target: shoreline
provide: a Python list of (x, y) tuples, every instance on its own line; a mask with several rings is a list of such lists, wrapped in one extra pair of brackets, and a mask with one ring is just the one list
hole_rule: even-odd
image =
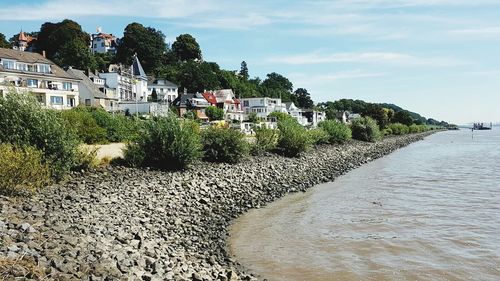
[[(251, 280), (255, 278), (230, 257), (225, 244), (229, 228), (235, 218), (252, 208), (260, 208), (289, 193), (303, 191), (318, 184), (331, 181), (353, 169), (426, 137), (434, 132), (391, 137), (375, 143), (353, 141), (342, 145), (324, 145), (310, 151), (298, 158), (287, 158), (273, 154), (251, 158), (235, 165), (202, 162), (183, 172), (165, 172), (148, 169), (139, 169), (113, 166), (100, 170), (74, 176), (66, 182), (47, 188), (31, 198), (11, 198), (0, 196), (0, 235), (0, 259), (23, 259), (43, 270), (51, 278), (65, 280), (103, 280), (107, 278), (114, 280), (181, 280)], [(24, 273), (18, 263), (15, 276)]]

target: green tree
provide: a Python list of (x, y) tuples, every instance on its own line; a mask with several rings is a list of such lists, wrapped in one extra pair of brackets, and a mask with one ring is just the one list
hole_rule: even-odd
[(220, 89), (221, 87), (219, 79), (220, 71), (217, 64), (213, 63), (204, 62), (200, 63), (198, 62), (191, 61), (181, 64), (175, 77), (173, 81), (177, 83), (180, 89), (186, 88), (189, 92), (202, 92), (207, 89)]
[(97, 68), (98, 71), (103, 72), (107, 72), (108, 70), (109, 65), (115, 61), (115, 57), (113, 54), (109, 53), (95, 53), (94, 56)]
[(6, 38), (4, 34), (0, 33), (0, 48), (11, 48), (11, 47), (10, 43), (6, 40)]
[(413, 124), (413, 119), (408, 111), (399, 111), (394, 114), (393, 121), (395, 123), (400, 123), (409, 126), (412, 124)]
[(119, 45), (117, 50), (116, 59), (118, 62), (130, 65), (134, 54), (138, 56), (144, 69), (147, 73), (151, 73), (156, 69), (162, 65), (165, 54), (168, 50), (165, 41), (165, 35), (160, 31), (150, 27), (146, 27), (139, 23), (134, 22), (126, 26), (121, 44)]
[(172, 45), (172, 51), (180, 61), (200, 60), (202, 59), (202, 55), (200, 47), (195, 38), (189, 34), (182, 34), (177, 37), (175, 42)]
[(293, 94), (294, 97), (297, 102), (297, 106), (300, 108), (312, 108), (314, 105), (314, 103), (311, 98), (310, 95), (306, 89), (302, 88), (298, 88)]
[(249, 74), (247, 64), (244, 60), (243, 62), (242, 60), (239, 74), (243, 79), (248, 80), (249, 76)]
[(293, 84), (284, 76), (274, 72), (273, 73), (267, 74), (267, 78), (260, 84), (259, 90), (263, 96), (275, 98), (280, 98), (286, 102), (290, 101), (295, 102), (291, 95), (293, 88)]
[[(52, 59), (58, 57), (60, 62), (68, 61), (72, 60), (71, 56), (72, 56), (71, 50), (67, 49), (71, 46), (75, 48), (80, 48), (80, 46), (88, 46), (90, 42), (90, 37), (88, 33), (84, 32), (79, 24), (71, 20), (66, 19), (57, 23), (46, 22), (42, 25), (36, 41), (36, 48), (37, 52), (41, 53), (45, 50), (47, 58)], [(64, 55), (60, 53), (64, 51)]]
[(377, 123), (381, 129), (385, 128), (388, 123), (389, 119), (387, 111), (382, 107), (380, 105), (374, 104), (367, 104), (367, 105), (363, 113), (362, 112), (363, 116), (367, 116), (377, 121)]
[(224, 118), (224, 110), (220, 108), (214, 106), (210, 106), (205, 109), (205, 112), (210, 121), (217, 120), (223, 120)]
[(54, 62), (60, 66), (65, 67), (71, 66), (78, 69), (97, 69), (97, 64), (94, 55), (90, 51), (87, 45), (83, 44), (80, 40), (75, 39), (65, 43), (58, 51), (53, 58)]

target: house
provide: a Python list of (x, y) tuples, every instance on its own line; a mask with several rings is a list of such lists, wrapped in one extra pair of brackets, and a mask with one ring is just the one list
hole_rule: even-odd
[(98, 34), (92, 34), (91, 37), (91, 49), (92, 53), (105, 53), (116, 54), (117, 48), (120, 43), (120, 39), (115, 36), (111, 34), (102, 33), (100, 28), (97, 29)]
[[(119, 101), (119, 99), (118, 95), (115, 90), (116, 89), (111, 88), (106, 85), (106, 80), (99, 77), (99, 73), (97, 71), (94, 73), (87, 69), (86, 74), (90, 80), (91, 80), (106, 97), (108, 99), (116, 101)], [(118, 104), (117, 102), (114, 102), (109, 104), (109, 108), (107, 105), (105, 110), (110, 111), (115, 111), (119, 109)]]
[(105, 87), (113, 89), (115, 92), (119, 101), (132, 101), (136, 99), (136, 94), (132, 92), (132, 86), (133, 78), (131, 68), (124, 65), (112, 64), (108, 67), (108, 72), (104, 73), (98, 73), (98, 78), (99, 78), (105, 81)]
[[(112, 112), (112, 109), (117, 107), (118, 98), (111, 94), (107, 95), (99, 86), (101, 82), (104, 87), (104, 80), (98, 78), (94, 81), (88, 76), (96, 77), (95, 74), (90, 74), (89, 71), (86, 71), (70, 68), (66, 71), (70, 74), (80, 79), (78, 84), (79, 92), (79, 103), (88, 106), (100, 107)], [(97, 84), (94, 82), (96, 80)]]
[(258, 97), (252, 98), (244, 98), (240, 99), (242, 106), (242, 108), (246, 114), (253, 112), (257, 114), (257, 117), (266, 118), (270, 113), (275, 112), (282, 112), (287, 113), (286, 106), (282, 102), (280, 98)]
[(223, 109), (225, 118), (224, 119), (228, 121), (237, 120), (241, 122), (244, 118), (244, 112), (242, 109), (240, 100), (237, 99), (234, 93), (231, 89), (221, 89), (223, 90), (212, 91), (206, 92), (202, 94), (207, 101), (210, 105), (219, 107), (219, 108)]
[(172, 103), (173, 106), (177, 108), (177, 112), (180, 117), (184, 117), (189, 111), (193, 111), (198, 119), (209, 120), (205, 113), (205, 109), (210, 105), (207, 101), (202, 94), (198, 93), (195, 94), (183, 93), (176, 98)]
[(132, 87), (133, 93), (135, 93), (138, 100), (141, 101), (146, 102), (148, 99), (148, 78), (137, 56), (137, 54), (134, 54), (132, 64), (132, 70), (133, 80)]
[(22, 30), (18, 35), (17, 39), (14, 45), (12, 46), (14, 50), (25, 51), (32, 51), (32, 43), (37, 39), (29, 35), (26, 35)]
[(158, 101), (165, 101), (170, 103), (171, 102), (177, 98), (178, 94), (178, 86), (175, 84), (165, 79), (155, 79), (152, 81), (148, 82), (147, 86), (148, 90), (148, 96), (152, 96), (154, 90), (158, 98)]
[(297, 120), (297, 122), (303, 126), (307, 126), (308, 124), (308, 118), (303, 116), (303, 110), (299, 108), (292, 102), (284, 102), (285, 105), (288, 113)]
[(66, 72), (54, 63), (40, 54), (10, 49), (0, 48), (0, 95), (4, 96), (8, 91), (10, 87), (22, 92), (32, 92), (43, 106), (55, 109), (68, 109), (79, 105), (79, 90), (78, 86), (80, 79)]
[(307, 119), (307, 123), (308, 125), (313, 127), (317, 127), (319, 123), (326, 120), (326, 116), (325, 112), (312, 109), (304, 109), (302, 115)]

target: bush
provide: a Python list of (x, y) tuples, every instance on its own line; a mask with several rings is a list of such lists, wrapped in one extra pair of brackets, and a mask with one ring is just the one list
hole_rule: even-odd
[(385, 128), (382, 132), (383, 136), (393, 135), (391, 134), (393, 134), (391, 129), (389, 128)]
[(395, 124), (391, 124), (387, 127), (392, 131), (392, 134), (397, 135), (401, 135), (408, 134), (409, 132), (409, 127), (403, 124), (399, 123), (393, 123)]
[(268, 117), (274, 117), (279, 123), (279, 121), (292, 120), (296, 122), (297, 122), (295, 118), (289, 114), (284, 112), (273, 112), (269, 114)]
[(411, 124), (413, 125), (409, 126), (409, 133), (419, 133), (427, 131), (428, 129), (426, 125), (421, 125)]
[(223, 120), (224, 118), (224, 110), (220, 108), (214, 106), (210, 106), (205, 109), (206, 116), (209, 118), (210, 121), (219, 120)]
[(329, 136), (328, 142), (332, 144), (337, 143), (343, 143), (351, 139), (352, 137), (352, 133), (350, 128), (346, 125), (338, 121), (334, 120), (328, 120), (319, 123), (319, 127), (326, 131)]
[(254, 128), (255, 132), (255, 142), (252, 146), (252, 154), (256, 155), (260, 155), (264, 152), (269, 151), (276, 149), (277, 144), (279, 137), (279, 130), (263, 127)]
[(164, 169), (175, 170), (184, 169), (197, 160), (202, 156), (199, 128), (198, 124), (190, 120), (180, 120), (172, 116), (167, 117), (160, 117), (146, 123), (145, 130), (137, 137), (136, 141), (128, 144), (124, 152), (125, 161), (133, 166), (150, 166)]
[(311, 143), (316, 144), (324, 144), (329, 143), (330, 139), (330, 135), (323, 129), (322, 128), (318, 128), (316, 129), (312, 129), (308, 131), (309, 137), (311, 141)]
[(43, 108), (32, 95), (12, 92), (7, 94), (5, 98), (0, 98), (0, 142), (9, 143), (22, 146), (33, 146), (42, 152), (44, 163), (48, 164), (53, 178), (60, 181), (70, 170), (75, 162), (75, 155), (79, 142), (75, 133), (69, 128), (67, 128), (66, 123), (57, 112)]
[(94, 147), (86, 146), (83, 145), (79, 147), (77, 151), (75, 164), (74, 169), (83, 170), (87, 170), (92, 168), (96, 168), (99, 164), (99, 160), (97, 158), (97, 153), (98, 147)]
[(7, 195), (28, 195), (49, 184), (50, 184), (50, 170), (47, 164), (43, 163), (43, 153), (35, 148), (30, 146), (20, 147), (5, 143), (0, 143), (0, 193)]
[(352, 134), (353, 138), (359, 140), (364, 141), (375, 142), (381, 138), (381, 134), (378, 126), (376, 121), (369, 117), (360, 117), (362, 118), (357, 118), (353, 120), (351, 126)]
[(76, 110), (66, 110), (61, 113), (62, 118), (67, 122), (66, 126), (69, 128), (73, 128), (81, 141), (88, 144), (103, 143), (107, 143), (107, 131), (103, 128), (98, 125), (92, 114), (86, 111)]
[(233, 129), (213, 126), (210, 126), (202, 132), (202, 141), (204, 153), (204, 160), (212, 162), (218, 162), (235, 163), (239, 162), (242, 158), (248, 154), (248, 145), (244, 138), (244, 135), (240, 132)]
[(278, 148), (287, 156), (296, 157), (301, 153), (306, 151), (311, 145), (311, 140), (308, 133), (306, 129), (299, 124), (293, 119), (286, 119), (278, 122), (278, 128), (280, 132), (278, 142)]

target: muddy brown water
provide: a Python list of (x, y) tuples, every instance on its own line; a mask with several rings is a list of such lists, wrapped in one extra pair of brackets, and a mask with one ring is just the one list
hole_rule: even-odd
[(436, 134), (350, 172), (333, 182), (317, 186), (304, 193), (289, 195), (261, 209), (250, 211), (234, 222), (228, 242), (230, 253), (249, 271), (271, 280), (500, 280), (500, 126), (491, 131), (483, 132), (463, 130)]

